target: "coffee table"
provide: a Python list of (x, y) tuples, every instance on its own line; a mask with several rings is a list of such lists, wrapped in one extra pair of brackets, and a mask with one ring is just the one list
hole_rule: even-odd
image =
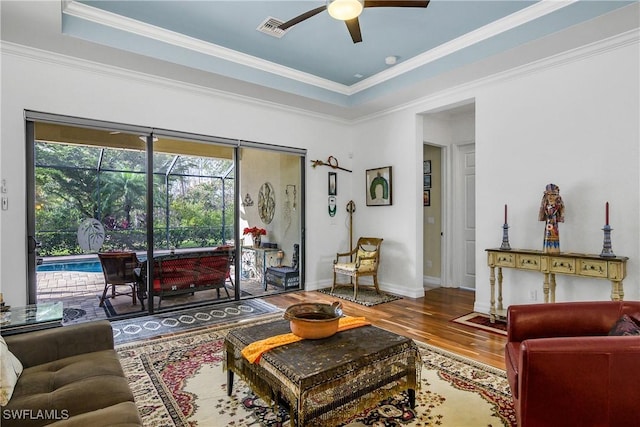
[(225, 339), (225, 368), (227, 372), (227, 392), (231, 395), (234, 373), (240, 376), (259, 397), (276, 404), (283, 402), (288, 406), (292, 424), (297, 426), (320, 425), (326, 426), (345, 421), (356, 414), (401, 391), (408, 390), (411, 408), (415, 406), (415, 391), (419, 384), (421, 360), (416, 344), (410, 339), (373, 326), (364, 326), (340, 332), (329, 338), (317, 340), (304, 340), (276, 348), (264, 353), (258, 363), (252, 364), (243, 357), (241, 352), (244, 347), (255, 341), (290, 332), (289, 321), (280, 320), (232, 330)]

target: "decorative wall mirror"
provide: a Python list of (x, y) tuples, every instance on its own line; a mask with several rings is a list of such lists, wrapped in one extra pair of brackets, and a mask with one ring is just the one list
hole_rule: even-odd
[(259, 215), (262, 221), (266, 224), (270, 224), (272, 221), (274, 216), (276, 203), (275, 198), (275, 192), (273, 187), (271, 183), (266, 182), (260, 187), (259, 194), (258, 203), (258, 207)]

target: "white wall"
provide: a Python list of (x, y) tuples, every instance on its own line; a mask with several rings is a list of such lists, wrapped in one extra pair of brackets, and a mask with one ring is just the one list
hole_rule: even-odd
[[(476, 311), (488, 312), (490, 299), (489, 276), (485, 250), (501, 244), (504, 203), (509, 204), (510, 241), (513, 248), (541, 249), (542, 225), (536, 218), (544, 186), (551, 182), (560, 186), (566, 209), (566, 222), (560, 226), (561, 250), (599, 254), (602, 248), (605, 202), (610, 201), (613, 248), (616, 254), (630, 257), (625, 285), (626, 300), (640, 298), (639, 163), (639, 45), (637, 35), (631, 42), (625, 36), (620, 44), (607, 42), (529, 66), (500, 76), (451, 89), (419, 104), (356, 125), (354, 166), (362, 176), (354, 176), (353, 190), (358, 206), (364, 206), (362, 170), (391, 164), (394, 168), (392, 207), (365, 208), (366, 215), (358, 217), (357, 234), (375, 233), (385, 238), (381, 276), (384, 283), (396, 289), (405, 288), (408, 293), (419, 293), (423, 254), (421, 238), (423, 231), (421, 220), (422, 147), (425, 136), (431, 133), (420, 114), (439, 111), (470, 99), (476, 102), (475, 132), (476, 150), (476, 226)], [(610, 299), (610, 285), (607, 281), (558, 275), (556, 301)], [(538, 301), (542, 299), (542, 274), (505, 270), (504, 305), (529, 303), (529, 290), (538, 290)], [(461, 140), (474, 137), (466, 131), (454, 137)], [(432, 131), (439, 135), (444, 132), (435, 125)]]
[[(336, 156), (344, 167), (350, 168), (348, 156), (352, 139), (349, 127), (337, 121), (222, 95), (148, 76), (128, 73), (91, 64), (11, 46), (3, 50), (1, 60), (2, 110), (0, 176), (7, 181), (9, 209), (0, 213), (1, 240), (0, 247), (0, 288), (8, 305), (22, 305), (27, 301), (26, 272), (25, 128), (24, 109), (45, 112), (233, 138), (308, 149), (308, 159), (327, 159), (330, 154)], [(334, 257), (344, 233), (329, 225), (325, 198), (307, 197), (307, 257), (306, 282), (310, 289), (328, 282), (331, 275), (330, 260)], [(307, 192), (312, 195), (326, 194), (326, 172), (310, 168), (307, 164)], [(350, 186), (345, 185), (340, 189), (348, 201)], [(340, 213), (339, 221), (345, 217)]]
[[(639, 266), (639, 126), (639, 52), (637, 40), (633, 44), (486, 86), (477, 92), (476, 103), (477, 136), (476, 144), (478, 202), (477, 217), (477, 270), (478, 278), (488, 278), (489, 273), (483, 248), (500, 246), (504, 203), (509, 205), (510, 244), (512, 248), (542, 249), (543, 225), (537, 217), (543, 191), (547, 183), (558, 184), (565, 207), (565, 223), (560, 224), (560, 244), (563, 251), (599, 254), (602, 249), (605, 202), (610, 201), (613, 249), (616, 254), (630, 257), (625, 284), (626, 299), (640, 299)], [(557, 275), (556, 301), (593, 300), (607, 300), (610, 296), (609, 282), (592, 279), (578, 279)], [(528, 289), (537, 289), (540, 301), (542, 277), (538, 274), (505, 270), (505, 303), (528, 303)], [(478, 286), (476, 306), (484, 308), (489, 304), (488, 286)]]
[[(559, 185), (567, 208), (566, 222), (560, 226), (562, 250), (600, 253), (605, 200), (610, 202), (614, 252), (630, 257), (625, 285), (626, 299), (640, 299), (639, 161), (638, 36), (630, 43), (610, 48), (611, 44), (590, 48), (586, 54), (566, 56), (497, 77), (451, 89), (414, 104), (349, 125), (340, 122), (139, 75), (105, 69), (90, 64), (14, 49), (2, 51), (2, 111), (0, 176), (8, 181), (9, 211), (1, 211), (0, 286), (9, 304), (18, 305), (26, 302), (25, 162), (24, 109), (34, 110), (307, 148), (309, 160), (336, 157), (351, 173), (338, 171), (338, 211), (333, 219), (327, 214), (327, 168), (307, 165), (306, 248), (306, 283), (309, 290), (331, 283), (331, 264), (336, 252), (349, 248), (346, 203), (353, 198), (356, 204), (354, 236), (369, 235), (384, 237), (380, 279), (382, 288), (408, 296), (422, 296), (422, 146), (424, 140), (422, 114), (475, 98), (476, 104), (477, 214), (477, 311), (489, 311), (489, 285), (484, 248), (498, 246), (501, 239), (501, 206), (509, 203), (511, 247), (540, 248), (542, 229), (536, 217), (542, 190), (549, 181)], [(393, 205), (389, 207), (365, 207), (365, 169), (393, 166)], [(607, 282), (558, 276), (557, 300), (605, 300), (610, 297)], [(505, 272), (505, 304), (528, 302), (528, 289), (541, 289), (542, 277), (531, 272)]]

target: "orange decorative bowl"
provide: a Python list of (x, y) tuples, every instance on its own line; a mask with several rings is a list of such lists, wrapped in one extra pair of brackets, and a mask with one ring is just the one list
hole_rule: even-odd
[(320, 339), (329, 337), (333, 335), (337, 332), (339, 320), (343, 315), (341, 302), (336, 301), (332, 304), (312, 303), (301, 303), (292, 305), (287, 308), (284, 314), (284, 318), (290, 321), (290, 329), (293, 334), (302, 338), (309, 339)]

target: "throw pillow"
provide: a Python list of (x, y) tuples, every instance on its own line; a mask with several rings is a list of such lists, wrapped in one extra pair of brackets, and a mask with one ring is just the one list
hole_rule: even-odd
[(4, 339), (0, 336), (0, 406), (6, 406), (10, 399), (18, 379), (23, 370), (23, 367), (20, 361), (10, 352)]
[(618, 319), (609, 332), (608, 336), (640, 336), (640, 325), (635, 322), (629, 315), (625, 314), (620, 318)]

